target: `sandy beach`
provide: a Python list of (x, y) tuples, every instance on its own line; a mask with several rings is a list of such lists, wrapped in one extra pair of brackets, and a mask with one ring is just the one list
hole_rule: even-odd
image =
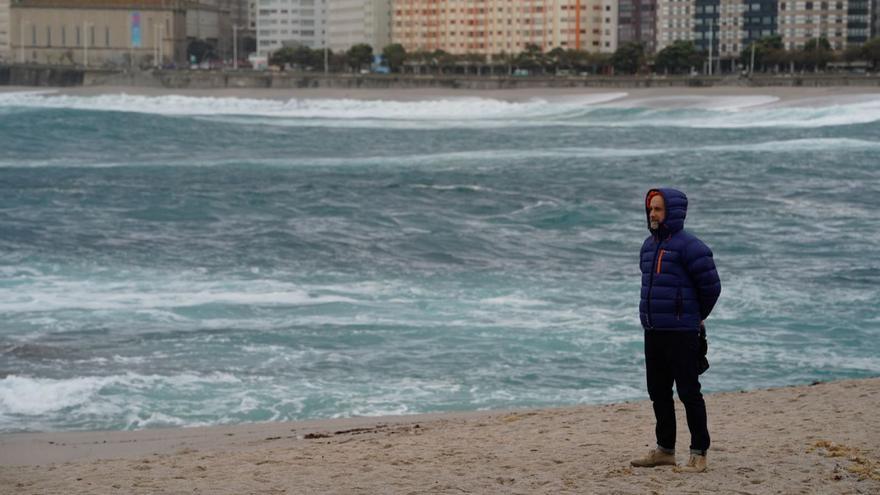
[[(267, 493), (523, 493), (732, 493), (745, 494), (880, 493), (880, 377), (756, 391), (711, 394), (706, 397), (713, 443), (709, 456), (709, 471), (702, 474), (677, 474), (669, 467), (646, 469), (629, 468), (628, 459), (646, 451), (653, 443), (653, 414), (648, 401), (539, 410), (483, 412), (137, 431), (18, 434), (0, 435), (0, 492), (13, 494), (194, 493), (226, 494)], [(678, 462), (686, 461), (688, 436), (682, 406), (678, 404)]]

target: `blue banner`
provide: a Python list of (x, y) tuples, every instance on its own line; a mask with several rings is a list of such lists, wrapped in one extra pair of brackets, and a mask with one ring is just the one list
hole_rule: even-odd
[(131, 17), (131, 47), (141, 47), (141, 17), (139, 12), (132, 12)]

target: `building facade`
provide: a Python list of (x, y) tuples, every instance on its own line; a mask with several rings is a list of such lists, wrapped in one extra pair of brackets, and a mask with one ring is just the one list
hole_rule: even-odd
[(305, 46), (315, 49), (324, 47), (326, 43), (326, 5), (328, 0), (260, 0), (257, 5), (257, 20), (256, 24), (257, 40), (257, 53), (262, 56), (268, 56), (275, 51), (285, 46)]
[(785, 48), (789, 50), (802, 49), (810, 39), (826, 38), (832, 49), (840, 51), (848, 47), (862, 44), (872, 37), (872, 17), (876, 14), (873, 4), (876, 0), (675, 0), (657, 0), (656, 49), (660, 50), (677, 40), (692, 40), (699, 51), (713, 54), (713, 62), (725, 62), (728, 70), (734, 69), (744, 50), (748, 49), (754, 42), (772, 36), (779, 35)]
[(183, 63), (186, 59), (186, 10), (183, 2), (167, 0), (18, 0), (11, 6), (11, 40), (12, 56), (20, 62), (50, 64), (125, 67), (140, 67), (156, 65), (161, 58), (162, 64)]
[(786, 49), (795, 49), (802, 48), (808, 40), (823, 37), (827, 39), (833, 49), (840, 50), (846, 47), (847, 12), (846, 1), (817, 1), (781, 1), (779, 5), (779, 31), (782, 37)]
[(0, 0), (0, 62), (9, 62), (12, 60), (11, 53), (11, 39), (10, 6), (10, 0)]
[(375, 53), (379, 53), (383, 48), (391, 43), (391, 0), (332, 0), (328, 3), (326, 29), (328, 46), (334, 51), (344, 51), (356, 44), (365, 43), (373, 47)]
[(587, 50), (597, 52), (613, 52), (617, 47), (617, 0), (487, 0), (480, 2), (469, 0), (450, 0), (442, 2), (431, 0), (393, 0), (392, 41), (403, 45), (408, 52), (441, 50), (455, 54), (470, 53), (488, 55), (522, 52), (529, 45), (537, 45), (544, 53), (555, 48)]
[(654, 52), (656, 48), (656, 37), (655, 33), (657, 0), (619, 0), (618, 29), (618, 45), (633, 42), (642, 44), (647, 52)]
[(695, 37), (696, 0), (656, 0), (656, 42), (654, 46), (654, 51), (659, 51), (677, 41), (693, 41)]

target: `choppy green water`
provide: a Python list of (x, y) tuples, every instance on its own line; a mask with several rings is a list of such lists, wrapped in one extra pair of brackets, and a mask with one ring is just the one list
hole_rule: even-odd
[(289, 102), (115, 95), (86, 97), (8, 93), (0, 96), (0, 430), (112, 429), (601, 402), (645, 397), (641, 330), (638, 320), (638, 250), (646, 234), (642, 200), (649, 186), (679, 187), (691, 197), (688, 227), (712, 246), (725, 289), (709, 325), (711, 369), (702, 382), (709, 392), (878, 375), (880, 368), (880, 220), (876, 207), (880, 188), (880, 98), (866, 97), (818, 107), (756, 106), (762, 98), (695, 99), (683, 108), (663, 108), (662, 102), (535, 101), (515, 103), (481, 99), (395, 103), (326, 100)]

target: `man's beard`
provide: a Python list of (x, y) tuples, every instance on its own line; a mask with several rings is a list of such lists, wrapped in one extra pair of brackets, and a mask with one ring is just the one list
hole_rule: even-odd
[(660, 222), (652, 220), (650, 222), (650, 227), (652, 230), (656, 230), (659, 228)]

